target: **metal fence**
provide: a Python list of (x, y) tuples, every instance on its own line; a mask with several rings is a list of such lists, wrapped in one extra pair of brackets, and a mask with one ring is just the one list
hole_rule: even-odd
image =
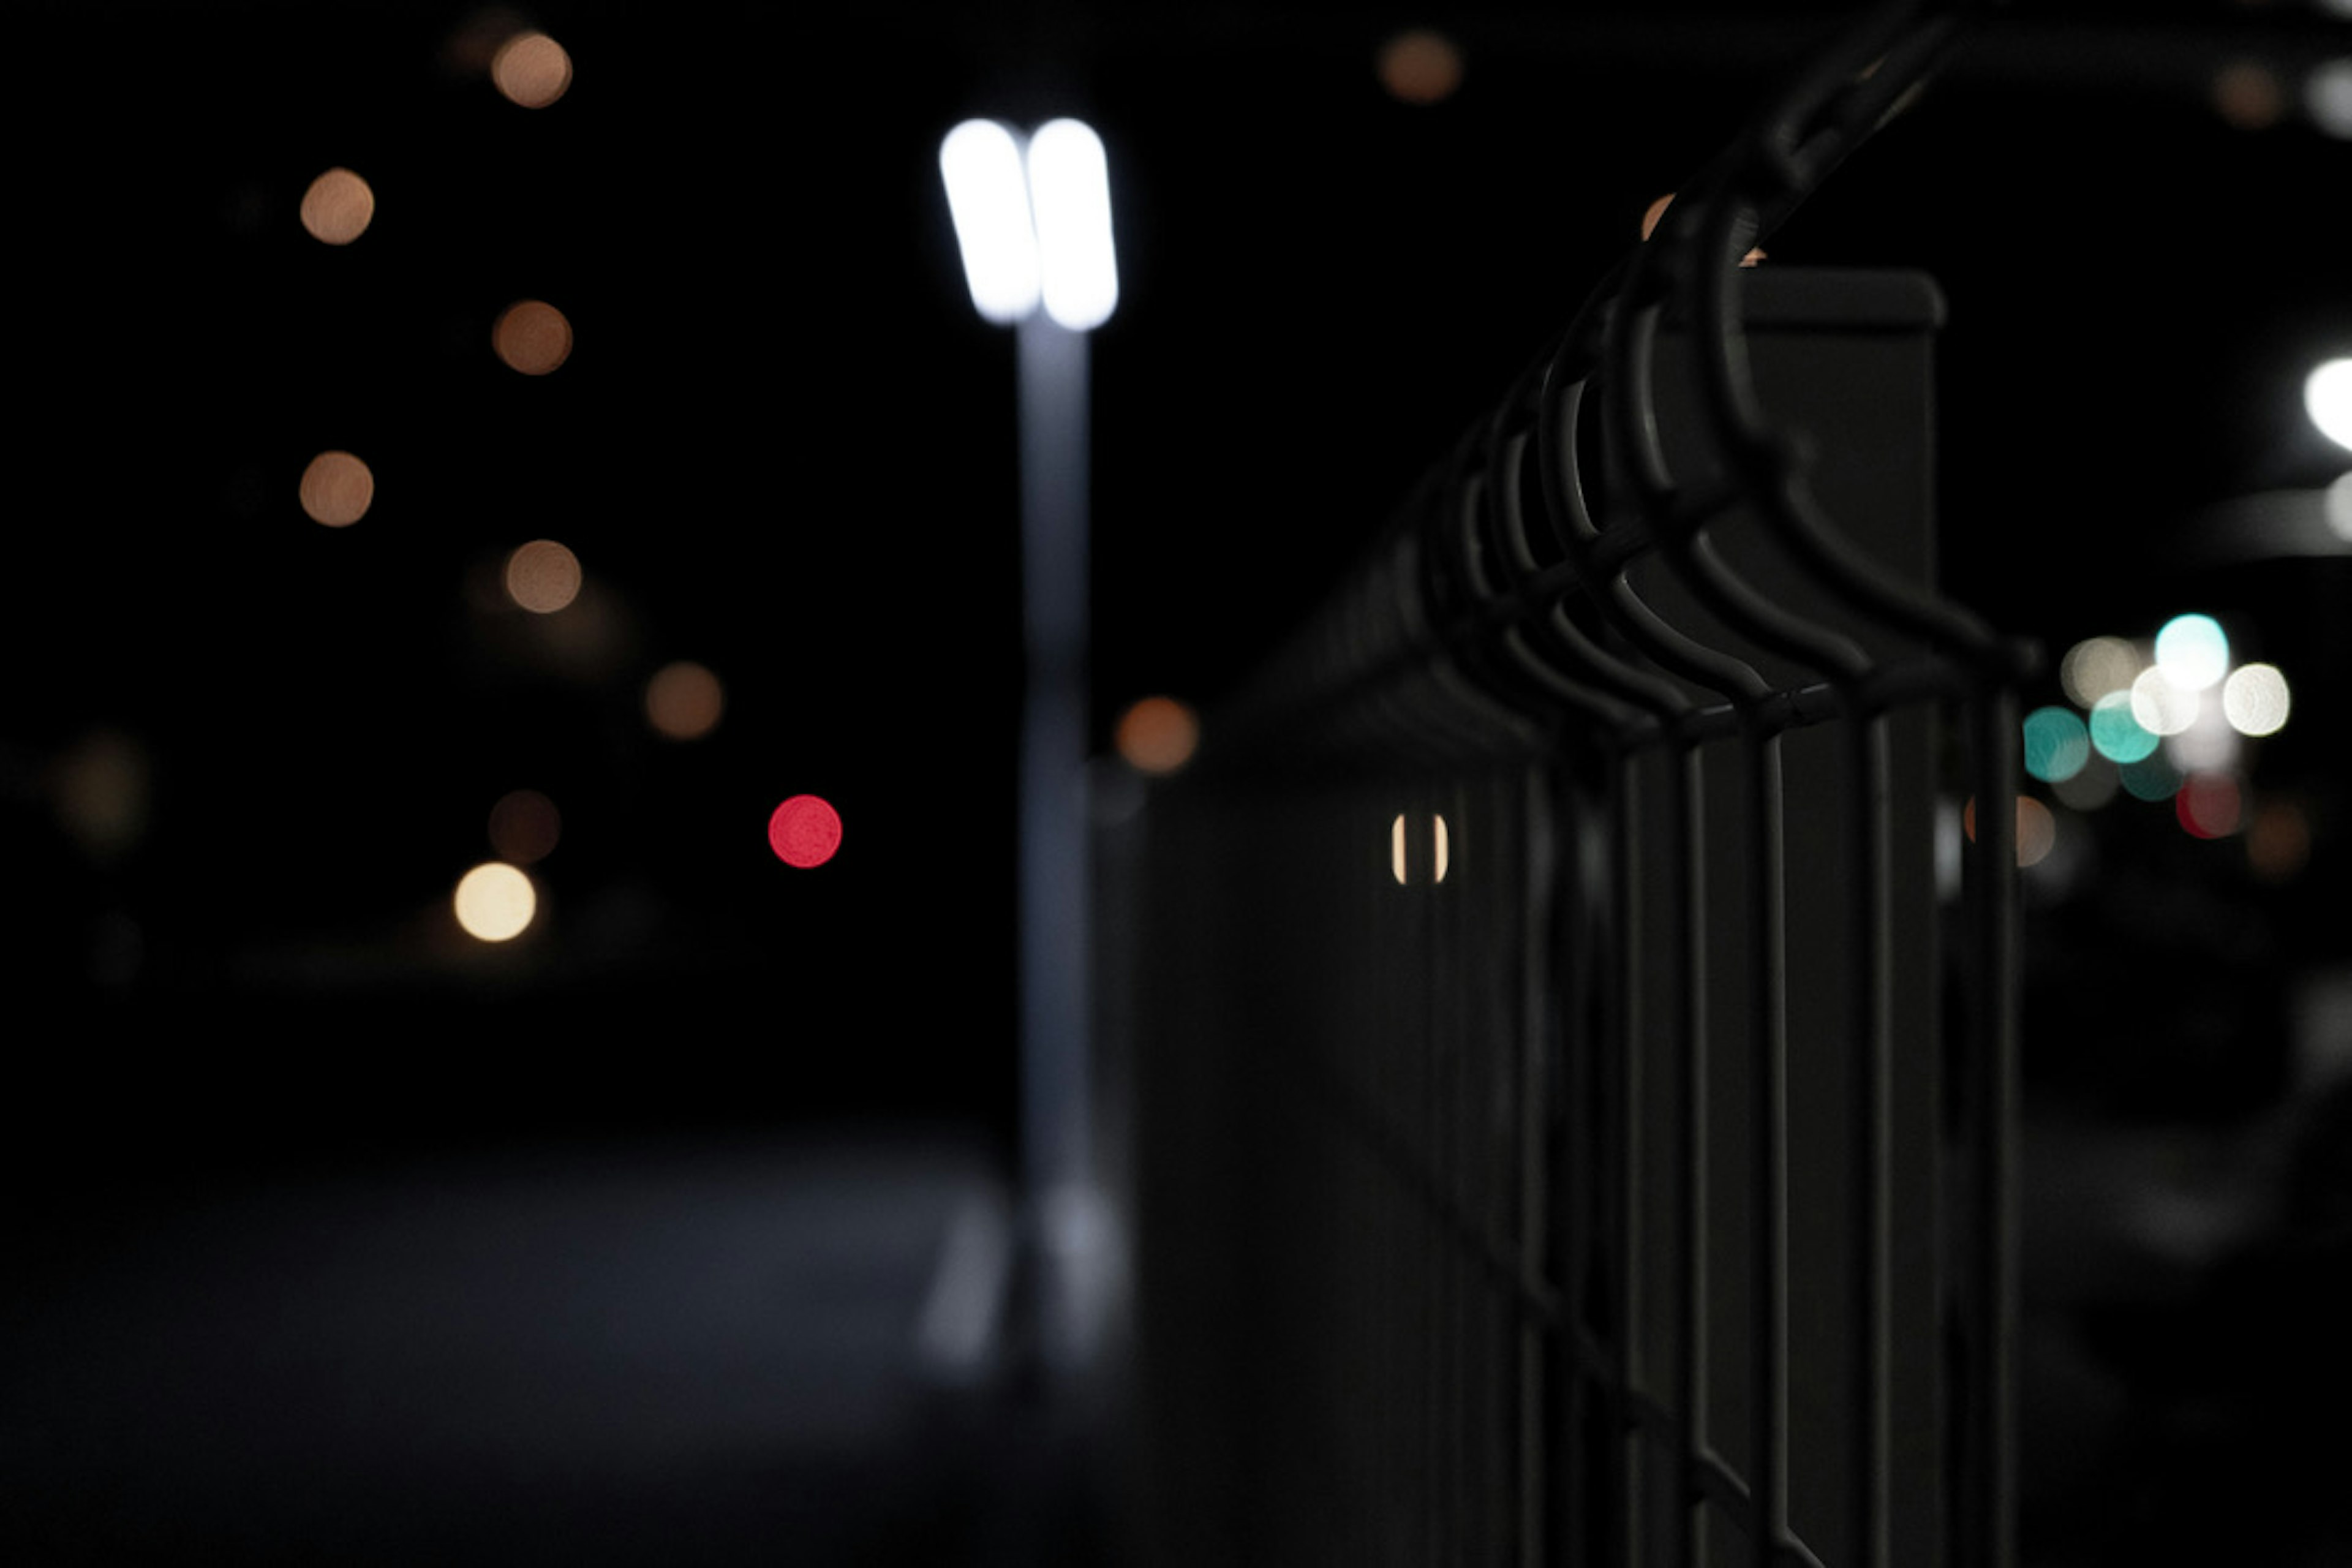
[(1927, 72), (1955, 25), (1950, 7), (1879, 9), (1696, 182), (1420, 492), (1287, 655), (1209, 724), (1210, 746), (1110, 847), (1118, 1171), (1135, 1235), (1129, 1559), (1193, 1563), (2001, 1564), (2012, 1560), (2014, 685), (2030, 656), (1933, 591), (1931, 353), (1940, 304), (1921, 277), (1743, 267), (1742, 258)]

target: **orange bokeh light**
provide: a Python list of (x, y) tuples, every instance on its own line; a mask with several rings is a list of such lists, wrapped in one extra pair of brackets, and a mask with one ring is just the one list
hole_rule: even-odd
[(566, 362), (573, 347), (572, 327), (562, 312), (544, 301), (526, 300), (514, 304), (500, 315), (492, 331), (493, 349), (501, 362), (520, 374), (536, 376), (549, 374)]
[(304, 229), (324, 244), (345, 246), (362, 235), (372, 223), (376, 202), (372, 188), (364, 179), (347, 168), (336, 167), (319, 174), (307, 188), (298, 212)]
[(2248, 860), (2254, 873), (2265, 881), (2279, 882), (2291, 879), (2305, 869), (2312, 851), (2312, 826), (2308, 816), (2300, 805), (2291, 800), (2265, 801), (2256, 811), (2245, 835)]
[(1197, 750), (1200, 735), (1198, 719), (1188, 706), (1166, 696), (1144, 697), (1129, 707), (1116, 723), (1113, 744), (1122, 759), (1140, 772), (1162, 776), (1183, 768)]
[(1378, 76), (1384, 89), (1399, 100), (1422, 107), (1442, 102), (1458, 89), (1464, 73), (1463, 56), (1457, 46), (1442, 35), (1427, 29), (1412, 29), (1395, 36), (1381, 47), (1377, 64)]
[(542, 32), (529, 30), (513, 35), (499, 47), (490, 65), (491, 80), (501, 94), (522, 108), (544, 108), (561, 99), (572, 82), (572, 62), (562, 44)]
[(509, 596), (520, 607), (535, 614), (552, 614), (571, 605), (580, 594), (583, 574), (576, 555), (564, 545), (551, 540), (538, 540), (519, 547), (508, 560), (504, 582)]
[(715, 729), (724, 712), (724, 690), (717, 677), (704, 666), (691, 661), (677, 661), (663, 668), (651, 678), (645, 691), (647, 720), (656, 732), (673, 741), (689, 741), (702, 738)]
[(299, 495), (303, 511), (317, 523), (334, 528), (347, 527), (363, 517), (372, 505), (375, 484), (369, 465), (348, 451), (331, 450), (320, 453), (307, 465), (299, 481)]

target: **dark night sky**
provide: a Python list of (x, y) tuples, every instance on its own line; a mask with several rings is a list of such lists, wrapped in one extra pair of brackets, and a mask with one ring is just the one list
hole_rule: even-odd
[[(15, 189), (19, 406), (0, 731), (11, 983), (59, 1064), (67, 1122), (96, 1160), (149, 1135), (299, 1150), (528, 1125), (1003, 1106), (1012, 1062), (1012, 774), (1019, 676), (1011, 341), (967, 308), (934, 175), (938, 136), (968, 112), (1084, 111), (1109, 144), (1124, 269), (1121, 313), (1096, 339), (1097, 714), (1153, 689), (1202, 700), (1238, 677), (1580, 300), (1655, 196), (1703, 163), (1839, 7), (1576, 6), (1423, 16), (1464, 41), (1469, 71), (1452, 101), (1414, 109), (1383, 96), (1370, 63), (1391, 22), (1307, 10), (1072, 12), (1002, 28), (919, 5), (811, 23), (788, 7), (541, 6), (578, 71), (559, 104), (526, 112), (449, 62), (464, 6), (35, 6), (14, 52), (25, 155)], [(2147, 630), (2200, 585), (2168, 545), (2212, 500), (2329, 477), (2294, 404), (2303, 364), (2352, 344), (2339, 235), (2352, 147), (2300, 121), (2232, 130), (2210, 106), (2211, 75), (2237, 57), (2304, 63), (2352, 48), (2352, 25), (2284, 5), (2018, 7), (1772, 242), (1780, 261), (1927, 268), (1949, 297), (1943, 378), (1947, 579), (2013, 627), (2047, 637)], [(563, 810), (542, 924), (510, 950), (478, 950), (450, 930), (446, 900), (499, 795), (528, 784)], [(580, 552), (593, 603), (535, 623), (467, 595), (508, 549), (545, 535)], [(2231, 584), (2282, 664), (2324, 658), (2337, 561), (2292, 582), (2244, 573)], [(692, 746), (654, 741), (637, 715), (644, 678), (676, 658), (703, 661), (727, 682), (725, 723)], [(135, 779), (133, 831), (94, 851), (58, 826), (71, 762), (96, 754)], [(564, 310), (578, 346), (554, 375), (518, 377), (487, 352), (491, 321), (525, 296)], [(841, 806), (845, 848), (820, 872), (786, 871), (761, 843), (767, 811), (803, 789)], [(331, 447), (370, 461), (378, 500), (357, 527), (321, 530), (295, 505), (302, 464)], [(372, 182), (379, 213), (358, 243), (320, 247), (295, 221), (305, 184), (337, 164)]]

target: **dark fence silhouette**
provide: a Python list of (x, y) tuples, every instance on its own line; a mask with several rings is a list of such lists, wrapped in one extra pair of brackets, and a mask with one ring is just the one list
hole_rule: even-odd
[(1878, 9), (1697, 179), (1416, 496), (1284, 657), (1209, 721), (1204, 752), (1107, 847), (1118, 1011), (1108, 1034), (1118, 1136), (1109, 1146), (1135, 1237), (1130, 1392), (1134, 1561), (1235, 1563), (2004, 1564), (2012, 1558), (2015, 684), (2031, 657), (1933, 590), (1931, 353), (1941, 303), (1924, 277), (1743, 266), (1749, 249), (1924, 78), (1957, 26), (1951, 6)]

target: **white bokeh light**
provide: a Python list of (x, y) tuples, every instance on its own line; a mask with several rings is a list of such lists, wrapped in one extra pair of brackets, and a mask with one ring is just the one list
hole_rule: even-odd
[(2305, 390), (2305, 409), (2314, 424), (2333, 441), (2352, 450), (2352, 358), (2336, 358), (2315, 368), (2306, 379)]
[(2291, 694), (2283, 673), (2271, 664), (2247, 664), (2232, 673), (2222, 689), (2222, 708), (2230, 725), (2241, 734), (2258, 737), (2274, 733), (2284, 725), (2291, 710)]
[(2201, 705), (2199, 692), (2174, 684), (2161, 666), (2143, 672), (2130, 689), (2131, 715), (2151, 734), (2174, 737), (2186, 731), (2196, 721)]
[(2156, 663), (2167, 683), (2185, 692), (2201, 692), (2218, 683), (2229, 669), (2229, 643), (2225, 632), (2211, 616), (2198, 613), (2175, 616), (2158, 632), (2155, 644)]
[(971, 120), (955, 126), (941, 142), (940, 163), (973, 304), (982, 318), (998, 324), (1014, 323), (1035, 310), (1040, 292), (1038, 253), (1020, 145), (1010, 129), (993, 121)]
[[(2331, 60), (2315, 68), (2305, 81), (2304, 90), (2305, 107), (2314, 124), (2327, 135), (2352, 140), (2352, 58)], [(2326, 0), (2341, 15), (2352, 16), (2352, 7), (2347, 7), (2345, 0)]]
[(1118, 297), (1106, 154), (1097, 134), (1082, 121), (1058, 118), (1040, 127), (1029, 142), (1026, 164), (1045, 310), (1056, 323), (1071, 331), (1087, 331), (1101, 325), (1112, 313)]
[(502, 942), (520, 935), (535, 919), (537, 901), (536, 889), (529, 876), (515, 867), (502, 862), (488, 862), (471, 868), (458, 883), (452, 900), (457, 920), (467, 934), (486, 942)]
[(2332, 482), (2325, 493), (2323, 504), (2326, 521), (2331, 531), (2339, 539), (2352, 543), (2352, 472), (2347, 472)]

